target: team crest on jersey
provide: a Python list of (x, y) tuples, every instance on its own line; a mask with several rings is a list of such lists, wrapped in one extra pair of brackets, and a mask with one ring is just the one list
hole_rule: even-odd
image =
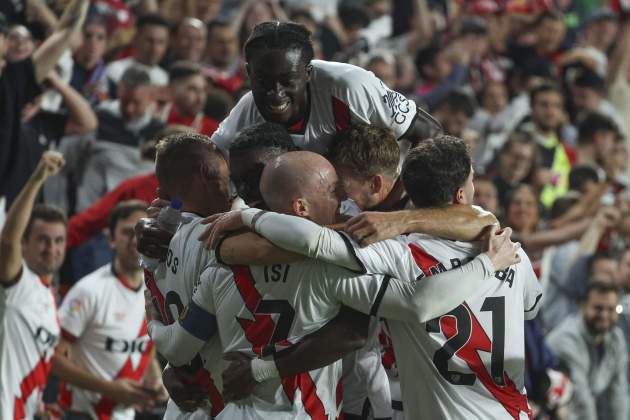
[(79, 298), (74, 298), (69, 304), (69, 308), (71, 313), (74, 314), (79, 314), (79, 313), (81, 309), (81, 302)]

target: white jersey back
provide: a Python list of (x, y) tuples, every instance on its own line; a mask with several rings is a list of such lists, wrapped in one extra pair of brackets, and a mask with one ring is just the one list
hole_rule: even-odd
[[(206, 266), (214, 261), (214, 253), (206, 251), (204, 244), (197, 239), (205, 229), (205, 225), (200, 223), (203, 218), (191, 213), (183, 213), (182, 223), (170, 242), (166, 260), (157, 267), (154, 273), (148, 273), (145, 269), (145, 280), (154, 300), (157, 304), (164, 324), (168, 325), (176, 321), (189, 302), (200, 283), (201, 274)], [(221, 375), (223, 368), (221, 345), (217, 336), (210, 339), (204, 346), (197, 357), (191, 362), (190, 371), (195, 373), (196, 380), (207, 388), (209, 401), (212, 406), (211, 413), (215, 416), (223, 408)], [(165, 419), (206, 418), (208, 414), (202, 410), (192, 413), (181, 412), (175, 404), (169, 402)], [(208, 374), (203, 374), (199, 367), (204, 367)]]
[[(449, 313), (423, 324), (405, 323), (391, 320), (387, 321), (392, 336), (401, 382), (406, 419), (428, 418), (433, 419), (531, 419), (524, 383), (524, 320), (534, 317), (537, 312), (542, 292), (527, 256), (523, 251), (519, 251), (521, 262), (495, 275), (501, 281), (491, 292), (472, 297)], [(424, 275), (428, 276), (463, 265), (480, 252), (473, 244), (449, 241), (415, 234), (408, 237), (410, 248)]]
[[(402, 137), (410, 127), (416, 116), (416, 104), (401, 94), (389, 89), (372, 73), (354, 65), (312, 59), (311, 81), (309, 85), (310, 111), (306, 119), (297, 123), (288, 129), (296, 146), (303, 149), (319, 153), (326, 152), (334, 134), (348, 127), (351, 122), (360, 122), (390, 129), (398, 139)], [(265, 121), (255, 105), (251, 91), (242, 97), (212, 136), (211, 140), (226, 153), (239, 131), (254, 124)]]
[[(388, 286), (381, 276), (369, 276), (357, 277), (345, 269), (308, 260), (291, 264), (264, 266), (215, 266), (204, 272), (204, 280), (193, 298), (194, 302), (216, 316), (224, 352), (238, 351), (263, 357), (299, 341), (302, 337), (319, 329), (336, 316), (342, 303), (367, 313), (377, 301), (380, 289)], [(326, 367), (285, 379), (265, 381), (256, 387), (251, 397), (242, 404), (259, 413), (257, 418), (274, 419), (287, 415), (291, 418), (318, 419), (334, 419), (339, 416), (341, 399), (340, 391), (341, 361)]]
[(21, 276), (16, 284), (7, 288), (0, 287), (0, 419), (15, 420), (34, 417), (44, 388), (47, 382), (54, 350), (58, 342), (60, 332), (55, 298), (51, 287), (45, 283), (23, 263)]
[[(148, 336), (144, 307), (144, 284), (136, 290), (122, 277), (115, 273), (111, 264), (107, 264), (82, 279), (72, 287), (66, 296), (59, 312), (63, 338), (72, 342), (72, 361), (97, 377), (110, 381), (125, 378), (136, 381), (141, 381), (148, 366), (153, 345)], [(66, 409), (87, 414), (99, 419), (108, 418), (115, 420), (133, 420), (135, 413), (133, 408), (119, 405), (100, 394), (82, 389), (65, 383), (61, 392), (60, 403)]]

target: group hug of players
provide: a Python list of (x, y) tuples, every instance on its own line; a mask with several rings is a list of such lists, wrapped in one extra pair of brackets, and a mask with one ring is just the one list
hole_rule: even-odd
[[(293, 23), (268, 22), (257, 25), (244, 48), (252, 89), (238, 103), (211, 139), (190, 132), (166, 136), (157, 145), (156, 170), (161, 196), (181, 201), (182, 221), (174, 235), (166, 237), (154, 218), (145, 220), (136, 227), (139, 251), (145, 256), (146, 324), (108, 320), (109, 335), (131, 327), (137, 340), (117, 353), (149, 352), (152, 345), (170, 363), (162, 375), (170, 396), (165, 419), (335, 419), (339, 418), (474, 419), (532, 419), (524, 386), (524, 321), (537, 315), (542, 292), (526, 254), (510, 239), (511, 229), (497, 230), (494, 218), (471, 206), (474, 193), (471, 157), (463, 140), (449, 136), (427, 135), (430, 120), (409, 100), (389, 89), (371, 73), (351, 65), (314, 60), (307, 30)], [(363, 210), (395, 211), (403, 230), (378, 233), (393, 238), (366, 245), (373, 233)], [(10, 300), (33, 299), (35, 288), (44, 297), (36, 275), (24, 265), (17, 276)], [(100, 413), (106, 407), (111, 418), (128, 418), (130, 411), (85, 392), (81, 412)], [(63, 302), (67, 316), (85, 311), (82, 301)], [(129, 356), (117, 372), (138, 373), (138, 361)], [(51, 175), (59, 164), (54, 153), (45, 154), (42, 163)], [(382, 362), (381, 341), (389, 346), (386, 368)], [(29, 381), (17, 377), (20, 399)], [(401, 153), (404, 138), (417, 145)], [(79, 393), (71, 395), (70, 407), (79, 405)], [(60, 331), (50, 318), (47, 331)], [(13, 402), (3, 394), (2, 404)]]

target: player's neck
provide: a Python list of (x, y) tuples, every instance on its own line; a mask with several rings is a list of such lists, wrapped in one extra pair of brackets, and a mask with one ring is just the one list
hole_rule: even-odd
[(136, 268), (130, 269), (126, 268), (122, 265), (118, 259), (114, 259), (114, 271), (119, 277), (123, 277), (130, 286), (135, 289), (139, 288), (141, 286), (144, 279), (142, 270)]
[(397, 178), (395, 182), (393, 183), (391, 188), (384, 200), (377, 206), (370, 210), (381, 211), (388, 211), (396, 208), (402, 197), (405, 191), (404, 186), (400, 178)]

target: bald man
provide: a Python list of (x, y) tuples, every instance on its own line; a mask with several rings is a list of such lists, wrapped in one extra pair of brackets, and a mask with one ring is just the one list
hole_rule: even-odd
[[(392, 256), (386, 266), (377, 268), (385, 275), (356, 276), (368, 272), (376, 272), (377, 261), (361, 260), (359, 268), (354, 271), (311, 260), (298, 260), (290, 253), (280, 254), (275, 264), (267, 265), (232, 266), (225, 264), (211, 264), (203, 273), (201, 282), (192, 299), (195, 311), (185, 311), (181, 322), (165, 326), (151, 313), (149, 331), (160, 352), (176, 353), (181, 364), (196, 354), (210, 336), (219, 332), (224, 353), (240, 352), (246, 356), (236, 357), (231, 368), (254, 378), (257, 382), (268, 381), (248, 388), (253, 395), (239, 401), (238, 405), (228, 404), (222, 414), (229, 418), (255, 417), (262, 410), (274, 413), (275, 418), (292, 418), (305, 414), (313, 416), (339, 412), (336, 390), (341, 371), (340, 361), (325, 360), (326, 350), (305, 354), (284, 349), (292, 344), (317, 334), (318, 330), (336, 316), (343, 304), (363, 313), (410, 322), (424, 322), (454, 308), (476, 290), (484, 290), (496, 284), (493, 271), (505, 268), (515, 261), (515, 245), (508, 241), (508, 232), (493, 237), (488, 251), (478, 256), (469, 263), (450, 271), (434, 275), (420, 282), (414, 281), (423, 276), (407, 246), (397, 241), (380, 241), (377, 253)], [(309, 152), (290, 152), (271, 161), (264, 170), (261, 182), (261, 190), (269, 208), (309, 219), (316, 223), (329, 223), (334, 220), (339, 204), (336, 173), (331, 164), (322, 156)], [(245, 225), (253, 226), (264, 217), (255, 208), (242, 212)], [(225, 263), (222, 249), (231, 247), (230, 242), (248, 242), (254, 238), (227, 238), (216, 251), (217, 261)], [(262, 258), (264, 243), (248, 256)], [(191, 312), (204, 323), (195, 323), (188, 319)], [(291, 357), (268, 360), (273, 355), (287, 354)], [(327, 342), (324, 347), (332, 347), (335, 343)], [(236, 396), (223, 394), (228, 400)], [(289, 396), (303, 399), (299, 403)], [(204, 326), (193, 329), (192, 324)]]
[(206, 46), (207, 32), (206, 27), (201, 20), (191, 17), (183, 19), (177, 26), (171, 48), (171, 53), (168, 58), (170, 63), (182, 60), (190, 61), (196, 63), (200, 63), (202, 59)]

